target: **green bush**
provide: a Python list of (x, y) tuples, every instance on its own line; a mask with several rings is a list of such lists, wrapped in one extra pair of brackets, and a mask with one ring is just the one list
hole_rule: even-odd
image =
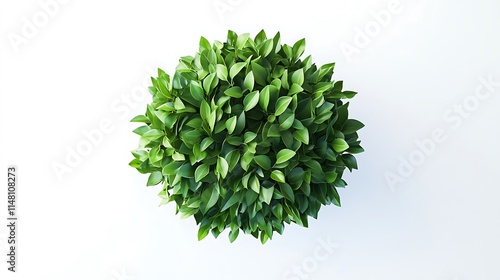
[(340, 207), (340, 198), (336, 189), (345, 187), (346, 183), (341, 177), (346, 167), (351, 171), (358, 167), (354, 155), (363, 151), (356, 131), (364, 127), (361, 122), (348, 118), (348, 104), (341, 100), (351, 98), (357, 93), (343, 90), (343, 81), (332, 81), (334, 62), (316, 67), (311, 57), (301, 58), (305, 48), (305, 39), (300, 40), (292, 46), (280, 44), (280, 33), (269, 40), (263, 30), (253, 39), (247, 34), (238, 35), (230, 30), (226, 41), (210, 43), (201, 36), (199, 52), (192, 56), (182, 57), (172, 78), (160, 68), (149, 89), (153, 98), (144, 115), (136, 116), (132, 121), (146, 124), (133, 131), (140, 136), (139, 148), (132, 152), (135, 158), (129, 164), (143, 174), (149, 174), (148, 186), (164, 183), (160, 194), (162, 204), (175, 201), (177, 213), (184, 217), (193, 216), (199, 225), (198, 240), (203, 239), (210, 231), (215, 237), (230, 227), (229, 238), (232, 243), (241, 231), (259, 238), (263, 244), (277, 232), (282, 235), (285, 223), (291, 222), (308, 227), (308, 216), (316, 218), (321, 205), (335, 204)]

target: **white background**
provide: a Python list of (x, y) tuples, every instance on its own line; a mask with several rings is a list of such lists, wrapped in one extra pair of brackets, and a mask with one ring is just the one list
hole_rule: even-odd
[[(500, 218), (499, 125), (500, 87), (498, 83), (488, 91), (479, 79), (500, 81), (499, 2), (494, 0), (468, 1), (355, 1), (247, 1), (243, 0), (173, 1), (62, 1), (49, 8), (50, 15), (41, 7), (50, 0), (1, 1), (0, 24), (1, 167), (0, 216), (6, 217), (6, 167), (12, 163), (18, 166), (18, 273), (9, 273), (5, 261), (0, 266), (0, 279), (78, 280), (235, 279), (455, 280), (500, 279)], [(263, 27), (270, 37), (280, 30), (283, 43), (291, 44), (305, 36), (307, 42), (306, 55), (311, 53), (316, 64), (336, 62), (335, 80), (344, 80), (345, 88), (360, 92), (351, 102), (350, 116), (367, 124), (360, 134), (366, 152), (358, 157), (360, 170), (345, 176), (350, 186), (340, 191), (343, 207), (322, 207), (318, 220), (311, 220), (308, 229), (293, 225), (264, 245), (250, 236), (241, 235), (232, 245), (225, 232), (216, 240), (211, 235), (201, 242), (197, 242), (197, 228), (193, 219), (182, 220), (174, 214), (174, 205), (158, 207), (160, 187), (145, 187), (146, 178), (127, 165), (139, 138), (131, 132), (137, 125), (127, 122), (134, 116), (143, 112), (151, 97), (141, 92), (150, 84), (144, 83), (158, 66), (171, 74), (180, 56), (195, 54), (201, 34), (210, 40), (225, 40), (228, 29), (255, 35)], [(85, 132), (98, 130), (102, 121), (112, 124), (86, 155), (59, 179), (52, 166), (66, 163), (69, 152), (86, 141)], [(0, 235), (2, 260), (6, 260), (8, 232), (2, 221)], [(439, 143), (429, 139), (436, 128), (443, 133)], [(326, 251), (320, 240), (337, 243), (337, 248)], [(428, 154), (424, 154), (414, 141), (427, 143)], [(397, 171), (406, 160), (413, 172)], [(396, 183), (387, 180), (386, 175), (400, 176)], [(455, 111), (466, 102), (462, 116)], [(479, 86), (480, 100), (474, 95)]]

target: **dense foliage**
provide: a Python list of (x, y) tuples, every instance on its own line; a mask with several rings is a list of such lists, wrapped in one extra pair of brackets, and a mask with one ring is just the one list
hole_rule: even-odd
[(285, 223), (293, 222), (307, 228), (309, 216), (316, 218), (321, 205), (335, 204), (340, 207), (340, 199), (336, 188), (346, 187), (346, 183), (341, 177), (345, 169), (357, 169), (355, 154), (362, 152), (357, 132), (364, 124), (348, 117), (348, 104), (341, 100), (352, 98), (357, 93), (343, 90), (343, 81), (332, 81), (334, 62), (316, 67), (311, 57), (301, 58), (305, 48), (305, 39), (300, 40), (292, 46), (280, 43), (280, 33), (268, 39), (263, 30), (253, 39), (247, 34), (238, 35), (230, 30), (226, 42), (215, 41), (212, 45), (202, 36), (198, 54), (182, 57), (172, 78), (159, 68), (157, 78), (152, 78), (152, 85), (149, 89), (153, 97), (152, 103), (148, 105), (145, 114), (136, 117), (131, 121), (145, 124), (134, 130), (140, 137), (139, 148), (132, 152), (135, 158), (129, 164), (140, 172), (149, 175), (147, 186), (163, 183), (163, 188), (159, 195), (164, 203), (175, 201), (177, 211), (184, 217), (193, 216), (199, 226), (198, 239), (203, 239), (210, 231), (216, 238), (224, 229), (229, 228), (229, 238), (232, 243), (241, 231), (251, 234), (265, 243), (275, 232), (282, 234)]

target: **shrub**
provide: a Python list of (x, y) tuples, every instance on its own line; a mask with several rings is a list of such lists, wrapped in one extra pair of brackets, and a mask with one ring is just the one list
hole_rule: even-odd
[(257, 238), (264, 244), (275, 232), (282, 234), (286, 222), (308, 227), (308, 216), (316, 218), (321, 205), (335, 204), (340, 207), (340, 199), (336, 188), (344, 188), (346, 183), (341, 177), (345, 169), (358, 169), (354, 155), (363, 151), (356, 131), (364, 126), (361, 122), (348, 118), (348, 104), (341, 100), (353, 98), (356, 92), (343, 90), (343, 81), (332, 81), (334, 62), (316, 67), (311, 57), (301, 58), (305, 48), (305, 39), (300, 40), (292, 46), (280, 44), (280, 32), (268, 40), (263, 30), (253, 39), (247, 34), (238, 35), (230, 30), (226, 42), (215, 41), (212, 45), (201, 36), (199, 52), (192, 56), (182, 56), (172, 78), (160, 68), (149, 89), (153, 98), (144, 115), (135, 116), (131, 121), (145, 123), (133, 131), (140, 135), (139, 148), (132, 152), (134, 158), (129, 164), (140, 172), (149, 175), (147, 186), (163, 183), (163, 188), (159, 195), (162, 199), (162, 204), (174, 201), (182, 217), (193, 216), (199, 226), (198, 239), (203, 239), (210, 231), (216, 237), (228, 227), (231, 243), (237, 238), (240, 230)]

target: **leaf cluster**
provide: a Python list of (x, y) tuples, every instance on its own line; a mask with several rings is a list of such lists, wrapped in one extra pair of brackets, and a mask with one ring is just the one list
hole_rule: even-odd
[(199, 226), (198, 239), (202, 239), (210, 232), (216, 237), (228, 227), (230, 242), (236, 239), (240, 231), (258, 238), (264, 243), (276, 232), (282, 235), (284, 224), (294, 223), (308, 227), (308, 217), (317, 218), (321, 205), (341, 205), (337, 189), (347, 185), (342, 176), (345, 169), (358, 169), (354, 155), (363, 151), (356, 132), (364, 126), (361, 122), (348, 118), (348, 104), (343, 101), (354, 97), (356, 92), (343, 90), (343, 82), (332, 80), (334, 62), (317, 67), (310, 56), (302, 58), (305, 47), (304, 38), (291, 46), (280, 43), (280, 33), (269, 39), (263, 30), (255, 38), (229, 31), (226, 42), (215, 41), (211, 43), (201, 36), (198, 52), (193, 56), (182, 57), (172, 77), (160, 69), (149, 90), (153, 101), (147, 106), (145, 114), (137, 116), (131, 121), (142, 123), (134, 132), (140, 136), (139, 147), (132, 152), (134, 158), (129, 164), (140, 172), (149, 175), (147, 186), (163, 184), (161, 192), (162, 204), (175, 201), (177, 213), (184, 217), (193, 216)]

